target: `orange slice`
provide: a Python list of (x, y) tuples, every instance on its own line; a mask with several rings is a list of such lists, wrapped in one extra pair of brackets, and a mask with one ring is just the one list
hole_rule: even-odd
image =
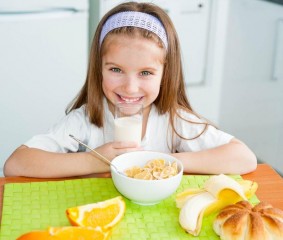
[(103, 231), (107, 231), (114, 226), (123, 218), (125, 211), (126, 206), (124, 201), (122, 197), (118, 195), (118, 197), (107, 200), (101, 202), (90, 204), (69, 208), (66, 211), (67, 216), (71, 224), (75, 226), (84, 226), (97, 227), (101, 227)]
[(100, 240), (105, 240), (109, 238), (110, 234), (110, 232), (103, 232), (100, 227), (95, 228), (87, 227), (71, 227), (67, 226), (69, 227), (50, 227), (48, 230), (44, 231), (33, 231), (25, 234), (16, 239), (19, 240), (78, 240), (76, 239), (85, 240), (93, 239)]

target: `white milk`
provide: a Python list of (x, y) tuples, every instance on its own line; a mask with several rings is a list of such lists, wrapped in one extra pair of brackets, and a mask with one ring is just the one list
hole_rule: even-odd
[(139, 146), (141, 144), (142, 126), (142, 120), (141, 118), (137, 118), (133, 116), (134, 117), (123, 117), (115, 119), (114, 122), (115, 129), (114, 130), (114, 140), (117, 141), (133, 141), (138, 142)]

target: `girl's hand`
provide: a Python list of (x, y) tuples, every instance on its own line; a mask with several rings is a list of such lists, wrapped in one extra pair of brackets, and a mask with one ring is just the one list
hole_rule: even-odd
[(116, 157), (124, 153), (130, 152), (144, 150), (135, 142), (111, 142), (106, 144), (105, 144), (95, 149), (97, 151), (102, 155), (104, 156), (110, 160), (112, 160)]

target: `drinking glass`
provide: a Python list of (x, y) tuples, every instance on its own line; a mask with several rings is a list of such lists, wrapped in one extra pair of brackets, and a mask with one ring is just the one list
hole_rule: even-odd
[(114, 127), (114, 140), (117, 141), (134, 141), (138, 143), (139, 145), (141, 144), (142, 132), (142, 112), (143, 108), (142, 104), (130, 103), (117, 103), (115, 106)]

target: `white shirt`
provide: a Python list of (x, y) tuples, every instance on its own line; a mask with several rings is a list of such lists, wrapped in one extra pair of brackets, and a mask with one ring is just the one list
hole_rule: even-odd
[[(105, 122), (103, 128), (99, 128), (90, 122), (85, 110), (85, 105), (72, 111), (67, 115), (58, 123), (51, 127), (46, 134), (36, 135), (24, 144), (25, 145), (32, 148), (36, 148), (52, 152), (62, 152), (60, 153), (85, 151), (84, 147), (79, 146), (79, 144), (68, 135), (71, 134), (93, 148), (95, 148), (109, 142), (112, 142), (114, 138), (114, 118), (108, 107), (106, 101), (104, 101)], [(172, 141), (172, 135), (169, 120), (169, 113), (159, 115), (155, 106), (156, 105), (152, 105), (148, 120), (146, 132), (141, 144), (144, 150), (157, 151), (167, 153), (171, 153)], [(193, 140), (185, 140), (175, 135), (173, 141), (174, 151), (185, 152), (198, 151), (216, 147), (228, 143), (233, 137), (231, 135), (219, 130), (214, 127), (209, 125), (206, 131), (199, 137)], [(203, 124), (194, 124), (178, 118), (176, 121), (176, 127), (178, 134), (186, 138), (192, 138), (201, 133), (205, 125)], [(192, 114), (182, 110), (178, 110), (183, 118), (195, 122), (203, 122), (199, 118)]]

